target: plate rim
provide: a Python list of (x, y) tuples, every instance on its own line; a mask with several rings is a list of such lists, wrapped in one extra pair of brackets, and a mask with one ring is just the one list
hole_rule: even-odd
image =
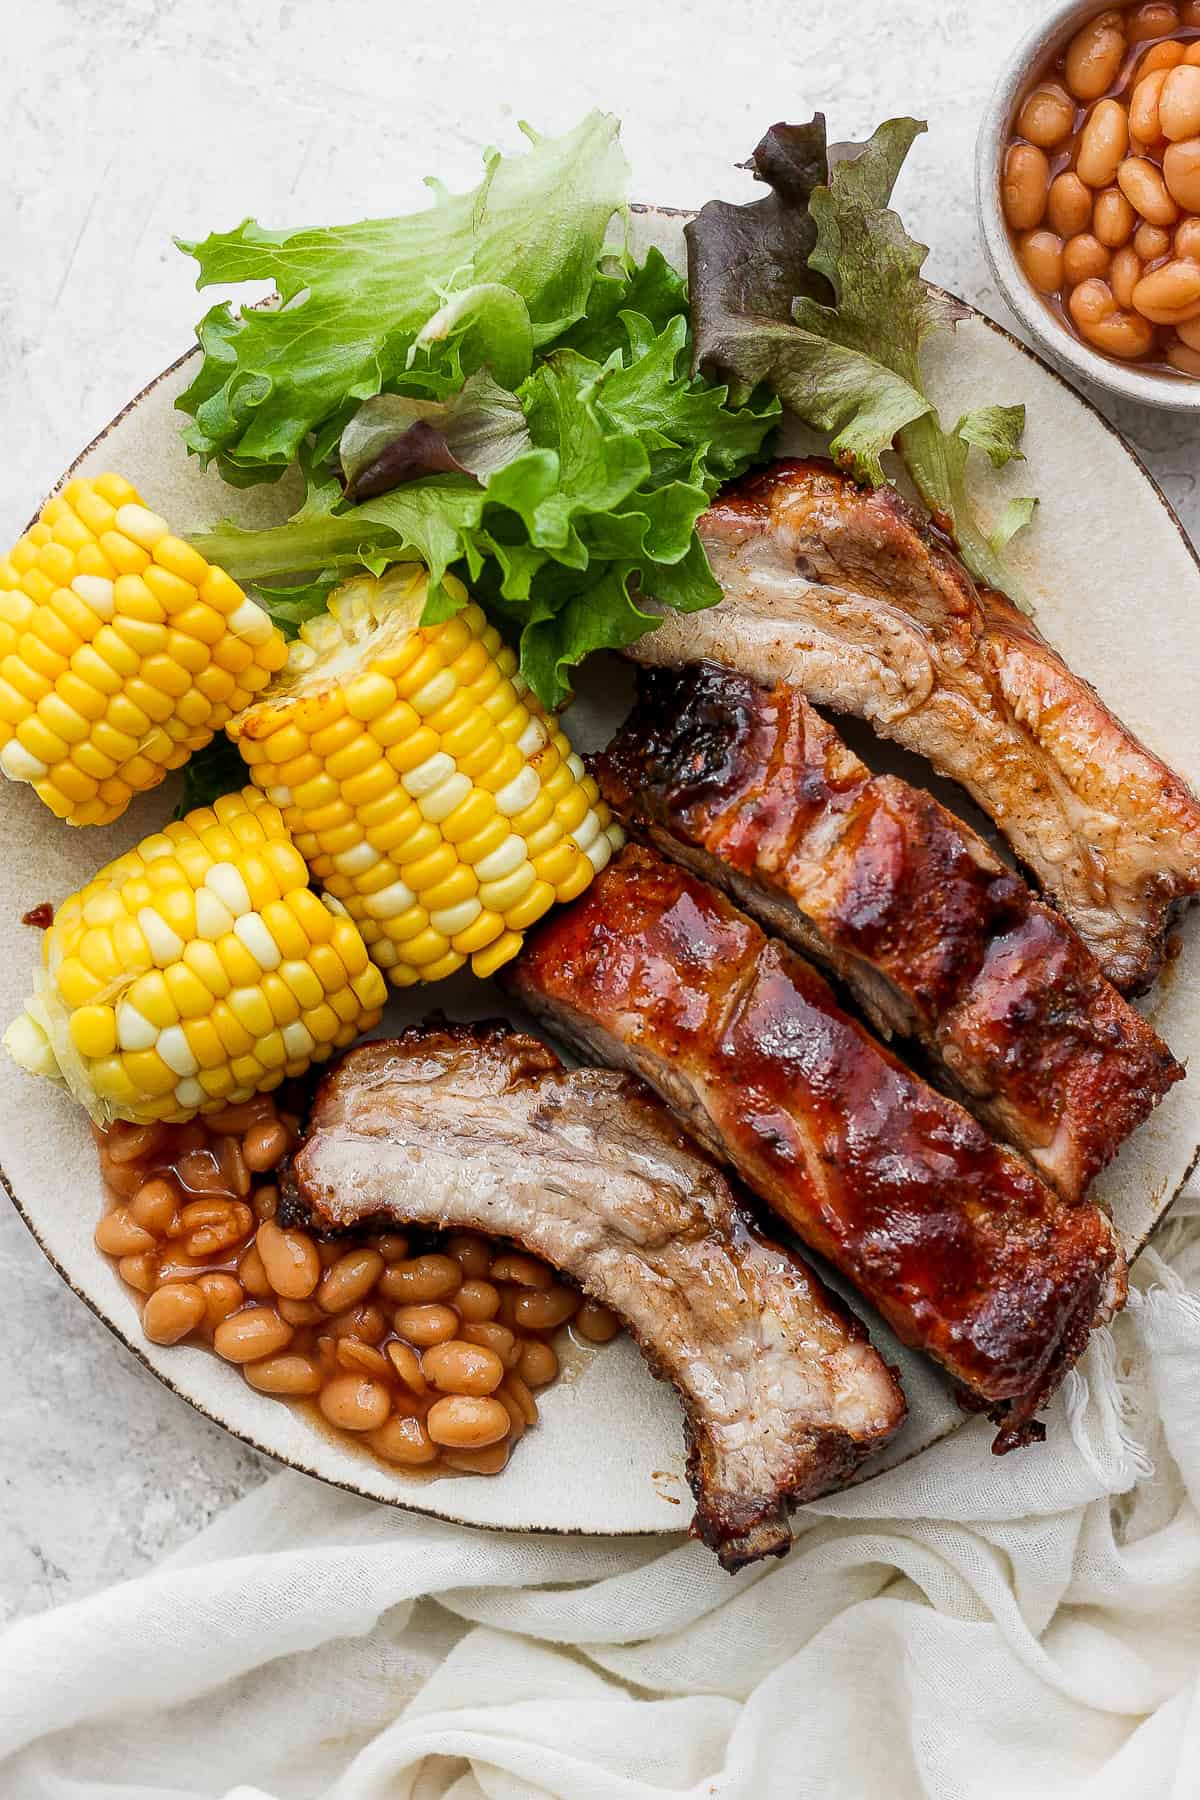
[[(635, 1540), (688, 1535), (683, 1524), (636, 1530), (540, 1524), (495, 1524), (461, 1518), (432, 1504), (416, 1504), (412, 1491), (383, 1495), (368, 1492), (354, 1482), (325, 1472), (294, 1455), (264, 1446), (248, 1428), (219, 1417), (210, 1404), (183, 1390), (167, 1372), (159, 1369), (134, 1337), (70, 1276), (43, 1238), (25, 1202), (18, 1195), (0, 1157), (0, 1185), (43, 1256), (70, 1291), (154, 1379), (210, 1423), (272, 1462), (364, 1500), (473, 1530), (528, 1533), (545, 1536)], [(1200, 552), (1160, 484), (1135, 447), (1092, 399), (1042, 354), (980, 308), (932, 282), (926, 284), (938, 294), (967, 309), (967, 313), (1036, 364), (1099, 422), (1145, 481), (1172, 524), (1200, 577)], [(53, 485), (24, 529), (35, 523), (42, 505), (62, 491), (80, 466), (153, 391), (202, 350), (196, 342), (144, 384), (82, 447)], [(881, 1469), (864, 1471), (847, 1484), (846, 1492), (899, 1469), (956, 1433), (973, 1415), (963, 1412), (923, 1444)], [(1131, 1266), (1163, 1223), (1200, 1165), (1200, 1144), (1198, 1140), (1182, 1177), (1152, 1224), (1128, 1255)], [(641, 215), (684, 221), (696, 218), (696, 210), (632, 201), (628, 210)], [(437, 1484), (419, 1484), (422, 1495)]]

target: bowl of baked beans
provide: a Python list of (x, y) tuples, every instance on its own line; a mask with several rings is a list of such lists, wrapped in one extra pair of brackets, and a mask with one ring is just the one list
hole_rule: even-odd
[(1116, 7), (1062, 0), (1020, 44), (999, 82), (981, 126), (977, 154), (977, 191), (985, 248), (997, 281), (1013, 310), (1054, 361), (1116, 394), (1159, 407), (1200, 412), (1200, 0), (1142, 0)]

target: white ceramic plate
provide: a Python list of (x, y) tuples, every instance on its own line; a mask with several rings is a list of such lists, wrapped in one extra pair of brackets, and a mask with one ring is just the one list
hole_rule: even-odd
[[(578, 1358), (543, 1399), (543, 1419), (500, 1477), (417, 1480), (390, 1472), (346, 1442), (319, 1434), (304, 1417), (248, 1387), (236, 1371), (198, 1348), (159, 1348), (143, 1340), (133, 1301), (91, 1239), (103, 1200), (87, 1121), (68, 1099), (0, 1059), (0, 1148), (5, 1186), (44, 1251), (79, 1296), (169, 1387), (237, 1436), (286, 1463), (367, 1496), (476, 1525), (599, 1534), (677, 1531), (691, 1519), (678, 1412), (671, 1389), (653, 1380), (628, 1340)], [(1028, 463), (987, 484), (986, 504), (993, 511), (1031, 482), (1043, 500), (1036, 526), (1017, 542), (1016, 559), (1046, 633), (1149, 743), (1200, 786), (1200, 744), (1195, 733), (1195, 671), (1200, 659), (1200, 568), (1172, 512), (1131, 451), (1093, 409), (1008, 334), (976, 315), (929, 356), (933, 392), (950, 418), (985, 400), (1026, 401)], [(168, 787), (146, 797), (112, 829), (73, 831), (54, 822), (26, 786), (0, 784), (0, 1018), (19, 1011), (40, 946), (20, 915), (39, 901), (58, 902), (112, 857), (169, 817), (176, 795)], [(273, 522), (287, 510), (280, 488), (240, 494), (203, 475), (182, 451), (173, 401), (192, 376), (187, 356), (136, 397), (74, 466), (73, 473), (116, 468), (137, 484), (151, 504), (184, 530), (229, 512), (249, 523)], [(1192, 1093), (1178, 1086), (1098, 1185), (1132, 1250), (1144, 1241), (1187, 1175), (1200, 1137)], [(864, 1471), (864, 1479), (930, 1445), (962, 1417), (930, 1365), (906, 1352), (860, 1304), (877, 1346), (901, 1370), (911, 1414), (903, 1434)], [(1148, 1004), (1150, 1015), (1178, 1055), (1186, 1059), (1200, 1048), (1200, 958), (1195, 929)], [(619, 665), (599, 659), (584, 681), (569, 727), (585, 750), (603, 744), (623, 714), (628, 679)], [(382, 1029), (394, 1029), (436, 1007), (458, 1017), (495, 1015), (506, 1008), (491, 985), (459, 979), (393, 1003)], [(634, 228), (642, 250), (653, 241), (681, 262), (683, 215), (638, 209)]]

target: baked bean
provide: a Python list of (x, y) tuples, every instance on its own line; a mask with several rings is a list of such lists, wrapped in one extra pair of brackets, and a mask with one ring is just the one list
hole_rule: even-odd
[(264, 1299), (273, 1294), (273, 1290), (256, 1243), (252, 1243), (240, 1257), (237, 1267), (238, 1278), (248, 1294), (257, 1299)]
[(188, 1216), (193, 1206), (183, 1208), (180, 1219), (187, 1232), (183, 1242), (186, 1252), (197, 1260), (213, 1257), (231, 1249), (245, 1239), (254, 1228), (254, 1216), (251, 1208), (243, 1202), (232, 1201), (224, 1203), (196, 1202), (191, 1204), (214, 1214), (194, 1225)]
[(1151, 263), (1165, 256), (1171, 250), (1171, 236), (1160, 227), (1150, 225), (1143, 222), (1134, 234), (1133, 247), (1142, 262)]
[(453, 1339), (426, 1349), (421, 1359), (422, 1370), (429, 1384), (443, 1393), (474, 1395), (490, 1394), (499, 1386), (505, 1375), (504, 1365), (494, 1350), (459, 1339)]
[(491, 1248), (485, 1239), (474, 1233), (453, 1233), (445, 1244), (446, 1253), (458, 1262), (465, 1278), (476, 1279), (488, 1276), (492, 1254)]
[(492, 1260), (490, 1275), (491, 1281), (499, 1283), (513, 1283), (521, 1286), (539, 1289), (546, 1289), (552, 1286), (554, 1279), (552, 1270), (544, 1263), (523, 1253), (503, 1252)]
[(393, 1339), (386, 1346), (386, 1354), (395, 1373), (412, 1393), (422, 1399), (428, 1392), (428, 1384), (423, 1373), (421, 1361), (410, 1344)]
[(131, 1198), (144, 1179), (144, 1173), (141, 1163), (113, 1164), (106, 1162), (102, 1155), (101, 1164), (106, 1186), (111, 1196), (121, 1200), (127, 1200)]
[(127, 1206), (118, 1206), (102, 1216), (94, 1232), (94, 1242), (101, 1251), (110, 1256), (119, 1257), (157, 1249), (156, 1238), (134, 1219)]
[(378, 1381), (352, 1372), (333, 1376), (324, 1384), (318, 1397), (318, 1407), (328, 1422), (341, 1429), (357, 1432), (373, 1431), (383, 1425), (391, 1409), (389, 1387)]
[(292, 1340), (293, 1330), (271, 1307), (255, 1306), (228, 1316), (217, 1325), (214, 1332), (214, 1349), (226, 1360), (240, 1364), (255, 1361), (284, 1349)]
[(1070, 135), (1074, 124), (1075, 107), (1071, 98), (1059, 83), (1046, 81), (1034, 88), (1022, 105), (1017, 124), (1018, 132), (1031, 143), (1045, 149), (1057, 145)]
[(510, 1441), (506, 1439), (495, 1444), (479, 1449), (444, 1449), (442, 1460), (449, 1468), (461, 1473), (491, 1475), (501, 1472), (506, 1465), (510, 1454)]
[(1055, 293), (1062, 287), (1063, 273), (1063, 242), (1055, 233), (1042, 229), (1038, 229), (1025, 234), (1020, 241), (1019, 251), (1021, 263), (1032, 285), (1040, 293)]
[(1046, 207), (1049, 181), (1049, 167), (1044, 152), (1035, 145), (1021, 144), (1010, 147), (1006, 155), (1002, 181), (1002, 202), (1008, 222), (1016, 230), (1031, 230), (1040, 223)]
[(252, 1209), (257, 1220), (262, 1221), (274, 1218), (277, 1214), (279, 1199), (279, 1188), (273, 1184), (264, 1184), (255, 1190), (252, 1200)]
[(1138, 67), (1137, 76), (1139, 80), (1158, 70), (1167, 70), (1176, 66), (1184, 60), (1185, 53), (1183, 45), (1176, 41), (1169, 41), (1152, 46), (1145, 54)]
[(158, 1285), (181, 1280), (195, 1280), (207, 1271), (204, 1264), (196, 1262), (181, 1252), (168, 1249), (160, 1252), (158, 1264)]
[(1160, 67), (1139, 80), (1132, 94), (1129, 111), (1129, 129), (1132, 138), (1145, 145), (1154, 144), (1160, 136), (1159, 111), (1160, 96), (1168, 71)]
[(251, 1186), (250, 1172), (245, 1162), (240, 1138), (230, 1135), (217, 1139), (217, 1155), (219, 1166), (229, 1191), (240, 1198), (249, 1194)]
[(1164, 227), (1174, 225), (1178, 218), (1178, 208), (1167, 189), (1162, 174), (1153, 162), (1144, 157), (1129, 157), (1122, 161), (1116, 172), (1118, 185), (1136, 211), (1152, 224)]
[(1169, 364), (1178, 371), (1191, 375), (1200, 375), (1200, 351), (1192, 348), (1176, 338), (1168, 345), (1166, 354)]
[(423, 1348), (448, 1341), (456, 1335), (459, 1325), (458, 1315), (447, 1305), (435, 1303), (400, 1306), (393, 1317), (396, 1333), (413, 1345)]
[(522, 1412), (527, 1424), (532, 1426), (538, 1420), (538, 1408), (530, 1389), (517, 1371), (509, 1371), (506, 1376), (504, 1384), (505, 1391), (516, 1403)]
[(273, 1106), (269, 1096), (259, 1095), (248, 1101), (227, 1107), (206, 1116), (205, 1121), (209, 1129), (219, 1135), (227, 1134), (241, 1136), (253, 1125), (272, 1112)]
[(409, 1242), (407, 1237), (398, 1233), (384, 1233), (371, 1238), (372, 1246), (377, 1249), (387, 1264), (403, 1260), (408, 1256)]
[(1115, 298), (1105, 282), (1089, 279), (1073, 290), (1068, 303), (1070, 314), (1082, 336), (1102, 351), (1126, 359), (1146, 354), (1153, 344), (1153, 328), (1138, 312), (1118, 309)]
[(1055, 177), (1050, 186), (1047, 201), (1047, 222), (1059, 236), (1065, 239), (1083, 232), (1091, 221), (1093, 201), (1091, 193), (1073, 172), (1065, 171)]
[(304, 1231), (280, 1228), (272, 1218), (259, 1225), (255, 1240), (268, 1278), (274, 1291), (286, 1300), (304, 1300), (313, 1293), (323, 1275), (314, 1240)]
[(239, 1281), (233, 1276), (224, 1272), (210, 1272), (200, 1275), (195, 1283), (205, 1297), (206, 1324), (212, 1331), (224, 1319), (244, 1305), (245, 1293)]
[(513, 1369), (520, 1360), (522, 1346), (512, 1329), (494, 1320), (463, 1324), (460, 1334), (465, 1341), (487, 1347), (496, 1353), (507, 1369)]
[(387, 1357), (377, 1348), (354, 1338), (344, 1338), (338, 1341), (335, 1355), (340, 1366), (350, 1372), (362, 1372), (382, 1381), (389, 1381), (393, 1375), (392, 1366)]
[(509, 1415), (503, 1404), (489, 1396), (449, 1395), (435, 1402), (426, 1417), (425, 1424), (429, 1437), (436, 1443), (454, 1449), (479, 1449), (498, 1442), (509, 1433)]
[(225, 1179), (214, 1155), (208, 1147), (198, 1147), (176, 1157), (173, 1166), (180, 1185), (193, 1194), (207, 1194), (225, 1191)]
[(1070, 41), (1065, 56), (1065, 80), (1070, 92), (1079, 100), (1090, 101), (1098, 99), (1114, 83), (1127, 47), (1120, 12), (1111, 9), (1083, 26)]
[(515, 1444), (523, 1435), (527, 1428), (524, 1414), (514, 1399), (501, 1388), (496, 1392), (496, 1397), (504, 1405), (510, 1420), (510, 1432), (505, 1442), (509, 1445)]
[(1200, 217), (1193, 217), (1182, 220), (1175, 232), (1173, 248), (1176, 257), (1200, 262)]
[(323, 1371), (331, 1376), (339, 1371), (340, 1367), (337, 1358), (337, 1340), (327, 1333), (318, 1336), (313, 1347), (318, 1361)]
[(609, 1309), (590, 1299), (584, 1299), (573, 1321), (575, 1330), (590, 1342), (601, 1344), (609, 1342), (619, 1331), (619, 1321)]
[[(234, 1216), (238, 1204), (225, 1197), (214, 1196), (207, 1198), (198, 1198), (185, 1203), (180, 1212), (181, 1235), (186, 1235), (200, 1228), (212, 1225), (226, 1226)], [(241, 1216), (248, 1221), (252, 1216), (251, 1209), (245, 1207)]]
[(454, 1298), (454, 1305), (460, 1316), (465, 1322), (478, 1322), (488, 1320), (495, 1316), (500, 1304), (500, 1292), (494, 1284), (486, 1280), (474, 1278), (463, 1282)]
[(1200, 214), (1200, 136), (1170, 144), (1163, 158), (1163, 173), (1171, 199), (1192, 214)]
[(428, 1254), (395, 1263), (388, 1267), (380, 1281), (380, 1290), (390, 1299), (406, 1304), (416, 1304), (444, 1299), (454, 1294), (463, 1280), (460, 1264), (451, 1257), (438, 1254)]
[(559, 1370), (559, 1360), (552, 1346), (544, 1341), (534, 1339), (523, 1344), (517, 1372), (530, 1389), (547, 1385), (555, 1379)]
[(311, 1298), (299, 1300), (280, 1298), (276, 1303), (281, 1316), (294, 1326), (304, 1326), (324, 1323), (327, 1317), (322, 1308)]
[(316, 1291), (317, 1301), (327, 1313), (341, 1312), (362, 1300), (375, 1284), (385, 1267), (383, 1259), (378, 1251), (367, 1247), (360, 1247), (342, 1254), (325, 1272)]
[(289, 1134), (286, 1127), (278, 1119), (265, 1119), (249, 1127), (242, 1143), (242, 1153), (247, 1169), (257, 1173), (274, 1168), (288, 1150), (290, 1142)]
[(422, 1420), (412, 1415), (400, 1417), (393, 1416), (368, 1436), (367, 1442), (374, 1451), (386, 1460), (404, 1466), (420, 1466), (434, 1461), (439, 1454), (437, 1445), (432, 1442)]
[(1093, 109), (1081, 134), (1076, 161), (1076, 172), (1084, 183), (1094, 189), (1107, 187), (1113, 180), (1120, 162), (1125, 156), (1129, 146), (1129, 121), (1125, 109), (1115, 99), (1101, 100)]
[(318, 1240), (318, 1252), (323, 1268), (330, 1268), (344, 1252), (345, 1245), (344, 1240), (337, 1239)]
[(1127, 199), (1117, 187), (1107, 188), (1097, 196), (1093, 218), (1093, 230), (1100, 242), (1110, 249), (1116, 249), (1126, 244), (1132, 235), (1137, 221), (1132, 207)]
[(515, 1298), (514, 1311), (516, 1327), (526, 1331), (546, 1331), (556, 1329), (574, 1315), (580, 1304), (579, 1295), (566, 1287), (558, 1287), (544, 1291), (531, 1291), (520, 1294)]
[(1143, 273), (1141, 261), (1132, 247), (1126, 245), (1114, 255), (1108, 278), (1112, 292), (1119, 306), (1128, 309), (1132, 304), (1133, 292)]
[(118, 1122), (106, 1132), (104, 1147), (109, 1163), (118, 1166), (132, 1162), (147, 1162), (162, 1148), (166, 1138), (166, 1128), (161, 1122), (139, 1126)]
[(155, 1252), (141, 1252), (121, 1257), (118, 1262), (118, 1272), (122, 1280), (139, 1292), (149, 1295), (155, 1288), (158, 1281), (158, 1258)]
[(1142, 316), (1157, 324), (1175, 324), (1200, 316), (1200, 264), (1185, 260), (1172, 260), (1143, 276), (1134, 291), (1133, 304)]
[(1079, 234), (1066, 242), (1063, 249), (1063, 268), (1066, 281), (1073, 286), (1081, 282), (1103, 275), (1107, 272), (1111, 258), (1110, 253), (1091, 232)]
[(143, 1309), (142, 1323), (146, 1336), (156, 1343), (166, 1345), (177, 1343), (196, 1329), (205, 1318), (206, 1310), (205, 1296), (197, 1284), (180, 1282), (161, 1287), (149, 1296)]
[[(1190, 66), (1200, 66), (1200, 42), (1191, 42), (1185, 52), (1184, 61)], [(1200, 23), (1199, 18), (1196, 23)]]
[(1176, 334), (1186, 347), (1196, 351), (1200, 351), (1200, 320), (1180, 321), (1175, 328)]
[(1159, 116), (1162, 134), (1173, 142), (1191, 138), (1200, 133), (1200, 67), (1185, 62), (1166, 73), (1159, 100)]
[(1180, 7), (1180, 20), (1183, 27), (1195, 29), (1200, 28), (1200, 0), (1182, 0)]
[(1135, 7), (1126, 17), (1125, 25), (1128, 42), (1134, 44), (1165, 36), (1179, 27), (1178, 8), (1167, 0), (1147, 0), (1146, 4)]
[(381, 1343), (388, 1333), (388, 1321), (381, 1308), (370, 1302), (361, 1304), (336, 1318), (329, 1327), (330, 1333), (336, 1338), (347, 1336), (372, 1344)]
[(310, 1396), (321, 1390), (323, 1377), (319, 1365), (309, 1356), (295, 1352), (286, 1352), (248, 1365), (243, 1372), (250, 1385), (262, 1392), (289, 1397)]
[(158, 1237), (165, 1237), (172, 1234), (172, 1229), (177, 1223), (177, 1194), (170, 1182), (162, 1178), (152, 1178), (139, 1186), (130, 1203), (129, 1210), (134, 1220), (146, 1230)]

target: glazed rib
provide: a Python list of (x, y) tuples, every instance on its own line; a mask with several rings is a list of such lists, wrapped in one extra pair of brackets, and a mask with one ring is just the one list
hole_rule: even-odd
[(1162, 965), (1165, 935), (1177, 908), (1200, 893), (1200, 804), (1181, 779), (1135, 739), (1024, 617), (1000, 595), (980, 589), (891, 486), (865, 492), (826, 462), (782, 461), (725, 489), (698, 527), (725, 598), (716, 608), (684, 617), (668, 611), (660, 628), (640, 639), (630, 654), (645, 662), (679, 664), (703, 658), (737, 669), (768, 685), (788, 680), (817, 704), (857, 715), (965, 787), (1089, 945), (1108, 979), (1127, 994), (1146, 990)]
[(730, 1568), (789, 1548), (787, 1506), (840, 1484), (899, 1427), (905, 1412), (900, 1388), (857, 1322), (796, 1255), (758, 1233), (724, 1175), (687, 1139), (658, 1101), (631, 1077), (611, 1070), (566, 1070), (545, 1046), (504, 1026), (431, 1026), (351, 1050), (321, 1085), (291, 1177), (316, 1221), (342, 1227), (381, 1213), (407, 1224), (476, 1229), (513, 1238), (563, 1271), (626, 1322), (656, 1373), (674, 1383), (685, 1410), (689, 1478), (698, 1505), (694, 1530)]
[(722, 886), (766, 927), (817, 957), (845, 981), (879, 1029), (920, 1040), (973, 1110), (1026, 1156), (1062, 1197), (1075, 1202), (1183, 1071), (1147, 1023), (1114, 990), (1074, 931), (999, 862), (986, 843), (930, 795), (893, 776), (873, 776), (797, 690), (781, 683), (772, 691), (711, 663), (641, 671), (636, 709), (595, 767), (604, 797), (625, 823), (669, 855)]
[(772, 940), (716, 890), (644, 847), (630, 844), (579, 900), (540, 923), (507, 973), (516, 997), (582, 1052), (607, 1062), (620, 1061), (653, 1084), (705, 1146), (731, 1164), (780, 1218), (852, 1280), (905, 1342), (934, 1356), (963, 1388), (1002, 1421), (999, 1450), (1038, 1434), (1032, 1417), (1086, 1342), (1090, 1329), (1124, 1297), (1124, 1264), (1110, 1221), (1089, 1203), (1068, 1208), (1011, 1153), (996, 1147), (967, 1112), (925, 1085), (839, 1008), (826, 982), (797, 954)]

